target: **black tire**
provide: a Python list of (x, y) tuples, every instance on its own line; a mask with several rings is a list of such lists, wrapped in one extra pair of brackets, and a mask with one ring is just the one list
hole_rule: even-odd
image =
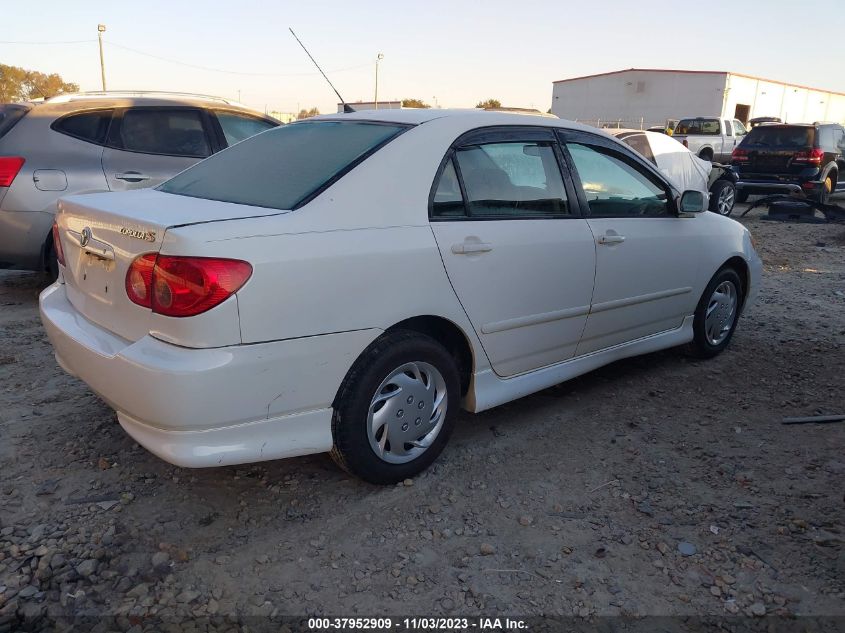
[[(447, 443), (453, 429), (460, 402), (460, 379), (455, 361), (451, 354), (433, 338), (413, 331), (399, 330), (386, 333), (373, 342), (359, 357), (345, 378), (336, 398), (332, 420), (333, 446), (331, 456), (338, 465), (346, 471), (374, 484), (394, 484), (422, 472), (436, 459)], [(445, 382), (446, 396), (445, 418), (431, 445), (415, 458), (405, 463), (389, 463), (377, 455), (370, 442), (367, 429), (369, 409), (379, 387), (398, 367), (411, 362), (431, 365), (438, 371)]]
[[(697, 306), (694, 316), (693, 328), (694, 332), (694, 339), (688, 346), (688, 350), (691, 354), (700, 358), (710, 358), (719, 354), (729, 345), (737, 325), (744, 299), (744, 291), (741, 279), (736, 270), (730, 267), (726, 267), (721, 269), (716, 273), (707, 286)], [(717, 344), (712, 344), (707, 335), (705, 322), (710, 301), (716, 289), (724, 283), (731, 283), (736, 291), (736, 306), (732, 324), (725, 337)]]
[(711, 162), (713, 161), (713, 157), (714, 155), (712, 150), (705, 148), (699, 152), (699, 158)]
[(827, 204), (829, 202), (830, 198), (836, 187), (836, 172), (831, 172), (826, 176), (822, 186), (816, 194), (812, 197), (817, 201), (823, 204)]
[[(736, 188), (734, 184), (727, 180), (717, 180), (713, 185), (710, 190), (711, 195), (709, 205), (709, 211), (726, 216), (730, 216), (734, 207), (736, 200)], [(726, 209), (724, 212), (720, 207), (720, 203), (724, 197), (726, 204)]]
[(741, 203), (746, 203), (749, 197), (749, 193), (745, 191), (739, 190), (736, 194), (736, 202)]

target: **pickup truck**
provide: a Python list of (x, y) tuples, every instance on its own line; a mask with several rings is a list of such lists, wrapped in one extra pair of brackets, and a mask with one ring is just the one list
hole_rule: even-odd
[(736, 119), (723, 119), (716, 117), (694, 117), (680, 119), (673, 133), (673, 137), (698, 156), (703, 159), (713, 162), (729, 162), (734, 149), (742, 140), (747, 133), (744, 123)]

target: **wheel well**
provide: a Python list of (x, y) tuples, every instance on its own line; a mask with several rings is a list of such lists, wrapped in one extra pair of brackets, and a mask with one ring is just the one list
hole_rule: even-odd
[(698, 156), (701, 157), (709, 155), (711, 158), (715, 155), (713, 149), (705, 147), (700, 150)]
[(722, 268), (732, 268), (737, 272), (743, 285), (743, 307), (747, 294), (747, 290), (750, 285), (750, 272), (746, 261), (742, 257), (736, 256), (726, 261)]
[(409, 318), (392, 326), (386, 331), (405, 330), (416, 331), (427, 335), (436, 340), (448, 350), (455, 360), (461, 381), (462, 396), (467, 392), (474, 367), (472, 349), (463, 331), (452, 322), (444, 318), (430, 315)]

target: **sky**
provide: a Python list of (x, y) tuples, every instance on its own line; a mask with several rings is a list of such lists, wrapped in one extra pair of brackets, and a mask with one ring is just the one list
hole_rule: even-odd
[(235, 99), (261, 111), (293, 112), (315, 106), (322, 112), (335, 112), (337, 99), (287, 29), (293, 28), (347, 101), (373, 100), (377, 54), (385, 55), (379, 66), (379, 99), (417, 98), (439, 107), (473, 107), (479, 101), (495, 97), (505, 106), (549, 109), (554, 80), (633, 67), (733, 71), (845, 93), (845, 61), (822, 53), (845, 32), (845, 11), (829, 11), (822, 20), (801, 0), (757, 0), (741, 3), (712, 0), (698, 4), (649, 0), (604, 0), (598, 2), (487, 0), (368, 1), (144, 0), (140, 2), (41, 0), (37, 3), (5, 1), (0, 24), (0, 62), (59, 75), (86, 90), (101, 89), (96, 24), (105, 23), (104, 46), (107, 89), (192, 91)]

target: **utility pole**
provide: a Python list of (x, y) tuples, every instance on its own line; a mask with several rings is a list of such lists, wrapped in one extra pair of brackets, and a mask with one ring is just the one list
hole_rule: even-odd
[(375, 64), (375, 87), (374, 102), (374, 106), (377, 111), (378, 108), (378, 77), (379, 63), (384, 57), (383, 53), (378, 53)]
[(106, 89), (106, 81), (104, 65), (103, 42), (102, 38), (103, 34), (106, 30), (106, 26), (103, 24), (98, 24), (98, 31), (99, 51), (101, 71), (102, 89), (105, 93)]

